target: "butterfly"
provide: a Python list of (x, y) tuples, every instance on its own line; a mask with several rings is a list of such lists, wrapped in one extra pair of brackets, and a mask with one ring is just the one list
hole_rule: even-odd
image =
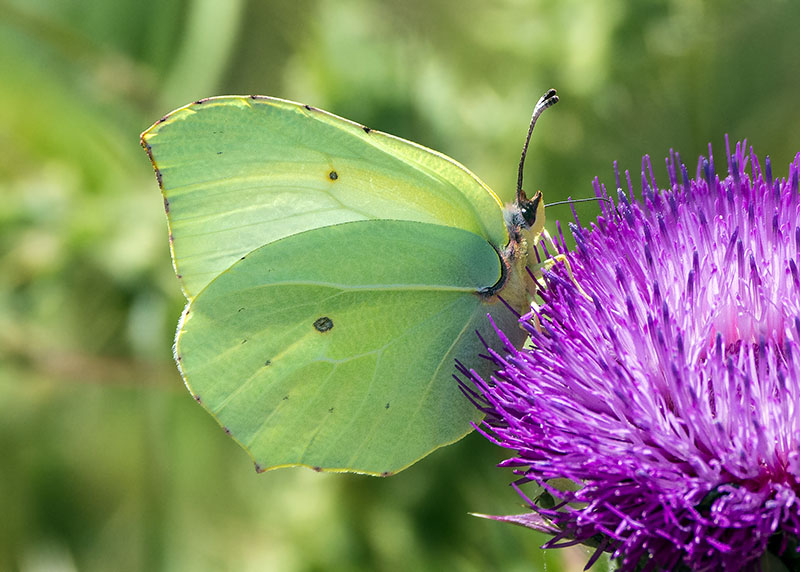
[(521, 160), (516, 202), (504, 208), (496, 194), (457, 161), (422, 146), (360, 125), (307, 105), (263, 96), (224, 96), (199, 100), (165, 116), (141, 135), (163, 195), (174, 268), (188, 303), (178, 323), (174, 352), (180, 373), (193, 396), (253, 458), (257, 471), (286, 466), (387, 475), (400, 471), (437, 448), (463, 438), (481, 413), (462, 394), (453, 376), (456, 361), (487, 375), (484, 343), (475, 331), (491, 337), (492, 325), (487, 315), (519, 346), (526, 340), (517, 318), (528, 310), (543, 266), (534, 249), (544, 232), (544, 202), (539, 191), (530, 200), (522, 189), (522, 166), (534, 124), (542, 111), (559, 100), (551, 89), (536, 104)]

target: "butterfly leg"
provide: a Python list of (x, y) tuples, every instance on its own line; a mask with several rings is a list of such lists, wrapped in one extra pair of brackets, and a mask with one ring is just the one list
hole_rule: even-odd
[(564, 254), (556, 254), (542, 262), (531, 267), (529, 267), (530, 277), (533, 283), (532, 288), (531, 310), (530, 319), (532, 324), (540, 334), (543, 330), (538, 314), (539, 305), (536, 301), (537, 297), (535, 294), (537, 290), (543, 287), (537, 278), (542, 276), (544, 271), (548, 270), (559, 263), (563, 263), (566, 268), (570, 279), (580, 294), (587, 299), (591, 300), (591, 298), (580, 285), (574, 277), (569, 261)]
[(549, 270), (558, 263), (563, 263), (567, 271), (569, 277), (571, 281), (575, 286), (581, 295), (590, 300), (591, 298), (575, 279), (570, 263), (566, 255), (558, 253), (552, 256), (530, 269), (533, 276), (537, 277), (542, 275), (544, 271)]
[(581, 295), (588, 299), (592, 299), (582, 288), (575, 278), (571, 267), (566, 255), (558, 252), (558, 248), (547, 230), (543, 228), (539, 240), (545, 239), (552, 252), (559, 254), (552, 254), (545, 260), (537, 264), (530, 267), (531, 275), (537, 278), (542, 276), (543, 271), (548, 270), (554, 266), (559, 262), (563, 263), (567, 270), (570, 279)]

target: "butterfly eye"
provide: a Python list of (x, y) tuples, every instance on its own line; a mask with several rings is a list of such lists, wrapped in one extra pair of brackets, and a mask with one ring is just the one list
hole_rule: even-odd
[(539, 205), (542, 200), (542, 195), (541, 191), (537, 191), (536, 195), (530, 200), (524, 199), (526, 200), (520, 202), (520, 211), (527, 225), (530, 227), (534, 227), (537, 217), (537, 213)]

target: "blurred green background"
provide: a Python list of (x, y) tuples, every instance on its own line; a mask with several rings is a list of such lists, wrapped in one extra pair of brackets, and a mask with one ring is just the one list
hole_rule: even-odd
[[(318, 474), (302, 469), (256, 474), (247, 456), (187, 394), (171, 359), (172, 333), (183, 303), (170, 263), (162, 201), (149, 163), (137, 135), (169, 110), (206, 95), (259, 93), (302, 101), (440, 150), (464, 163), (507, 200), (513, 195), (519, 151), (534, 102), (546, 88), (557, 87), (563, 101), (544, 117), (535, 134), (526, 174), (527, 190), (543, 189), (548, 200), (591, 196), (592, 177), (611, 182), (613, 159), (638, 176), (641, 154), (651, 153), (661, 182), (665, 180), (662, 158), (671, 146), (681, 151), (691, 168), (710, 140), (721, 155), (723, 135), (748, 139), (761, 154), (771, 153), (779, 175), (800, 147), (800, 2), (770, 0), (746, 2), (488, 0), (379, 2), (363, 0), (246, 1), (242, 0), (0, 0), (0, 570), (44, 571), (99, 570), (580, 570), (587, 554), (580, 550), (540, 552), (543, 538), (526, 530), (470, 517), (467, 512), (520, 513), (521, 502), (508, 485), (511, 473), (493, 467), (504, 455), (475, 434), (390, 479)], [(550, 209), (549, 220), (570, 218), (567, 206)], [(598, 210), (590, 203), (579, 209), (587, 220)]]

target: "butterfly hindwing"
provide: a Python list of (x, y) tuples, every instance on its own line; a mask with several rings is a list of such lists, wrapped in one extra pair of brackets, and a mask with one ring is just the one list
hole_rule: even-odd
[(175, 347), (184, 376), (193, 394), (250, 453), (260, 468), (295, 465), (381, 474), (399, 471), (434, 449), (463, 437), (480, 415), (462, 394), (452, 376), (455, 358), (480, 369), (482, 346), (474, 330), (487, 331), (489, 300), (478, 292), (495, 284), (501, 278), (501, 261), (495, 249), (483, 238), (467, 230), (410, 221), (367, 220), (323, 227), (284, 238), (252, 251), (211, 282), (187, 307)]

